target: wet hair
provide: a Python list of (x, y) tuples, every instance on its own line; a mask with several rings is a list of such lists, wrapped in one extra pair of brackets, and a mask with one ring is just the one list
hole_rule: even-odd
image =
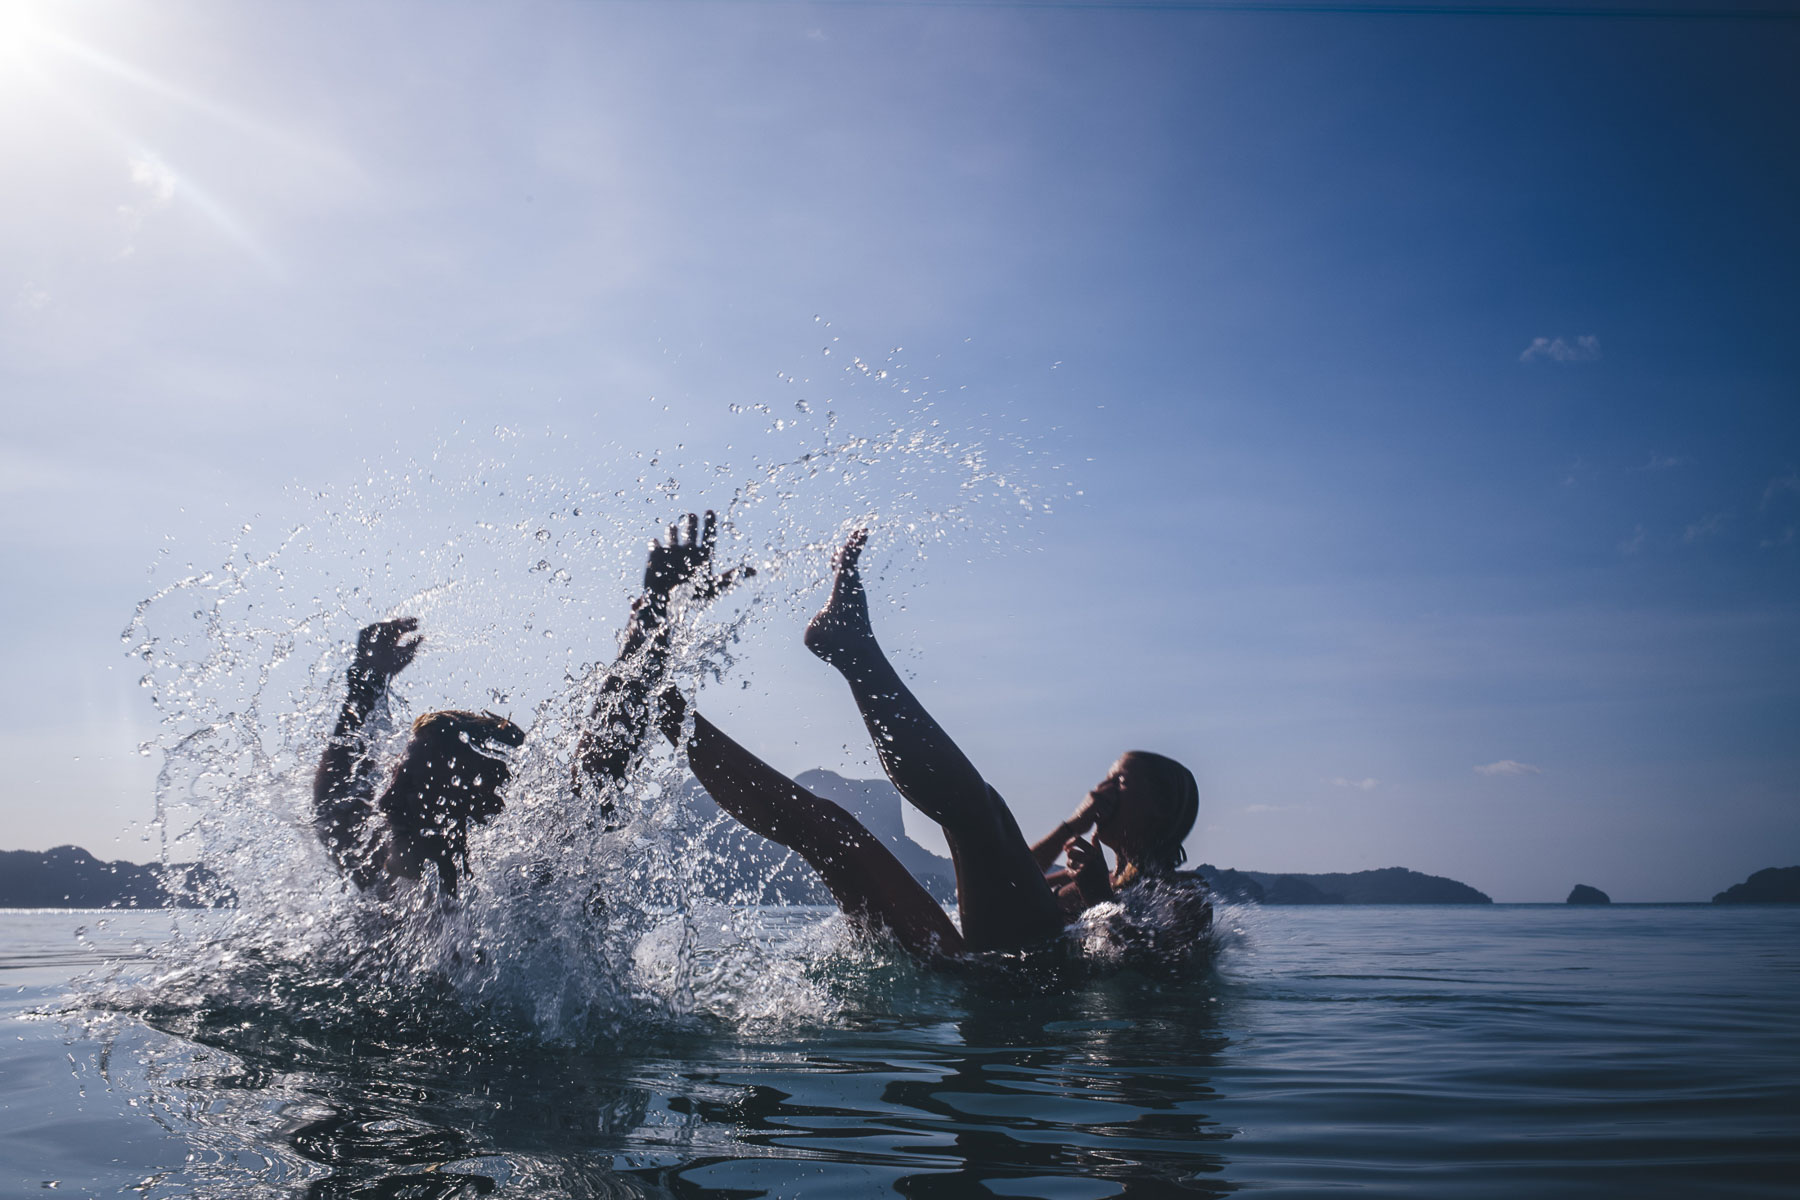
[(441, 885), (453, 894), (458, 870), (467, 871), (467, 830), (470, 823), (483, 824), (504, 809), (499, 790), (511, 776), (506, 762), (495, 753), (499, 746), (518, 747), (525, 733), (508, 719), (489, 713), (447, 710), (425, 713), (414, 722), (410, 739), (379, 802), (395, 841), (404, 841), (411, 856), (438, 863)]
[(1182, 843), (1191, 831), (1197, 818), (1199, 793), (1197, 782), (1191, 771), (1175, 759), (1149, 751), (1133, 750), (1122, 756), (1131, 760), (1135, 771), (1148, 777), (1160, 794), (1165, 820), (1154, 841), (1133, 860), (1122, 864), (1114, 879), (1115, 886), (1126, 886), (1146, 873), (1169, 874), (1186, 861), (1186, 852)]

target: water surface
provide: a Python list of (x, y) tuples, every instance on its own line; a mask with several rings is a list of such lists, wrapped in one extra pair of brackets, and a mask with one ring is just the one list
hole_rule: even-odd
[[(157, 1003), (182, 989), (154, 948), (169, 936), (168, 914), (0, 913), (0, 1194), (364, 1196), (1220, 1195), (1241, 1190), (1287, 1195), (1466, 1196), (1789, 1196), (1800, 1173), (1800, 908), (1691, 906), (1228, 909), (1229, 935), (1211, 972), (1177, 982), (1123, 974), (1061, 989), (977, 986), (922, 977), (903, 965), (828, 950), (808, 981), (835, 998), (831, 1009), (745, 1020), (664, 1019), (582, 1042), (516, 1033), (421, 994), (357, 1020), (322, 1018), (317, 981), (268, 981), (198, 1003)], [(805, 937), (825, 913), (761, 914), (773, 939)], [(185, 937), (220, 916), (182, 913)]]

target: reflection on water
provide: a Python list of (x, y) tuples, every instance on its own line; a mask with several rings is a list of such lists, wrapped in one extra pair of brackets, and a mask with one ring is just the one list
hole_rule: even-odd
[(643, 1025), (622, 1039), (556, 1043), (516, 1033), (448, 993), (370, 994), (357, 1021), (337, 1006), (356, 984), (306, 986), (261, 962), (242, 974), (238, 998), (96, 1010), (92, 982), (68, 992), (68, 978), (117, 953), (123, 974), (157, 979), (164, 962), (137, 950), (169, 916), (122, 914), (104, 931), (92, 915), (0, 915), (0, 1197), (36, 1195), (47, 1181), (72, 1195), (339, 1196), (1165, 1195), (1260, 1189), (1438, 1199), (1790, 1197), (1800, 1170), (1800, 1026), (1792, 1019), (1800, 962), (1800, 908), (1495, 906), (1226, 910), (1237, 933), (1212, 973), (1180, 983), (1122, 975), (1050, 991), (933, 978), (842, 953), (819, 958), (808, 981), (835, 998), (829, 1017), (747, 1026), (712, 1017)]
[(181, 1189), (191, 1194), (303, 1194), (322, 1197), (445, 1197), (503, 1192), (604, 1196), (780, 1194), (800, 1186), (825, 1192), (866, 1188), (924, 1197), (983, 1193), (1082, 1195), (1220, 1193), (1226, 1131), (1212, 1118), (1214, 1058), (1225, 1046), (1206, 979), (1176, 983), (1121, 976), (1064, 990), (1012, 995), (987, 987), (915, 978), (901, 996), (915, 1010), (900, 1018), (889, 1003), (837, 1024), (760, 1040), (719, 1024), (661, 1031), (623, 1047), (562, 1048), (491, 1038), (449, 1007), (331, 1028), (264, 1009), (150, 1013), (151, 1024), (179, 1039), (165, 1062), (139, 1044), (124, 1061), (147, 1063), (145, 1090), (160, 1121), (183, 1126), (192, 1151)]

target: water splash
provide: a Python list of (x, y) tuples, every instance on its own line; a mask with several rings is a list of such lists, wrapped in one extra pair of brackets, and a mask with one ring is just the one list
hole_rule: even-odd
[[(235, 911), (172, 941), (150, 973), (116, 980), (106, 1006), (213, 1015), (253, 1006), (310, 1029), (379, 1022), (442, 1042), (447, 1012), (467, 1036), (589, 1041), (657, 1023), (832, 1020), (858, 971), (909, 970), (849, 938), (836, 918), (774, 929), (768, 912), (709, 901), (692, 883), (708, 854), (678, 756), (655, 741), (603, 812), (569, 785), (575, 745), (614, 652), (604, 640), (621, 626), (647, 533), (702, 497), (730, 493), (721, 510), (720, 564), (753, 563), (757, 581), (714, 609), (676, 606), (670, 675), (684, 687), (732, 672), (745, 634), (773, 621), (793, 628), (816, 603), (832, 551), (851, 527), (874, 525), (902, 560), (960, 539), (1010, 541), (1052, 495), (1019, 472), (1031, 449), (955, 438), (931, 416), (925, 388), (856, 359), (848, 370), (911, 397), (903, 420), (874, 432), (850, 432), (829, 402), (796, 401), (790, 417), (747, 406), (752, 435), (778, 445), (739, 468), (663, 451), (622, 453), (609, 465), (556, 475), (560, 436), (500, 429), (441, 442), (427, 460), (371, 470), (354, 486), (295, 497), (295, 520), (272, 538), (245, 523), (215, 567), (190, 566), (139, 606), (123, 636), (161, 721), (154, 829), (166, 861), (199, 859), (204, 899), (235, 898)], [(418, 711), (479, 703), (523, 704), (531, 734), (514, 756), (506, 811), (471, 834), (472, 883), (454, 905), (423, 884), (378, 903), (355, 891), (331, 866), (311, 830), (311, 775), (336, 711), (357, 628), (399, 614), (420, 617), (431, 650), (399, 682), (369, 727), (379, 756), (391, 763)]]

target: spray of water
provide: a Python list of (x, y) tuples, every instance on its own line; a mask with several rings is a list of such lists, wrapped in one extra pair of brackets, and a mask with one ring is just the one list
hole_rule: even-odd
[[(622, 452), (611, 463), (557, 476), (560, 436), (501, 429), (444, 441), (424, 460), (370, 471), (356, 486), (295, 497), (295, 519), (276, 536), (244, 524), (216, 567), (189, 566), (139, 606), (123, 636), (161, 725), (146, 753), (162, 755), (153, 825), (166, 861), (199, 860), (207, 871), (190, 882), (206, 900), (235, 899), (235, 908), (175, 937), (151, 970), (115, 982), (111, 1004), (217, 1014), (248, 1005), (321, 1030), (375, 1012), (393, 1029), (418, 1021), (441, 1043), (446, 1012), (474, 1037), (484, 1028), (556, 1041), (614, 1037), (645, 1022), (830, 1020), (849, 977), (893, 968), (880, 952), (852, 942), (837, 919), (796, 923), (750, 905), (709, 901), (695, 885), (709, 851), (679, 756), (653, 738), (629, 778), (605, 798), (573, 790), (569, 766), (614, 648), (647, 535), (689, 506), (721, 509), (720, 565), (754, 564), (758, 578), (725, 603), (675, 605), (671, 677), (682, 687), (732, 674), (745, 635), (773, 621), (797, 628), (827, 580), (831, 550), (859, 523), (878, 528), (896, 562), (966, 538), (1016, 540), (1020, 526), (1055, 500), (1054, 489), (1018, 474), (1032, 447), (950, 435), (922, 402), (877, 432), (850, 432), (832, 409), (797, 400), (790, 415), (756, 404), (737, 411), (773, 449), (736, 468), (671, 452)], [(335, 714), (358, 627), (400, 614), (420, 617), (431, 650), (398, 682), (370, 728), (379, 753), (391, 762), (414, 715), (434, 707), (499, 708), (530, 728), (526, 744), (513, 753), (505, 813), (470, 836), (472, 880), (453, 904), (426, 883), (376, 903), (339, 877), (311, 831), (311, 774)], [(846, 370), (886, 388), (909, 387), (859, 358)]]

